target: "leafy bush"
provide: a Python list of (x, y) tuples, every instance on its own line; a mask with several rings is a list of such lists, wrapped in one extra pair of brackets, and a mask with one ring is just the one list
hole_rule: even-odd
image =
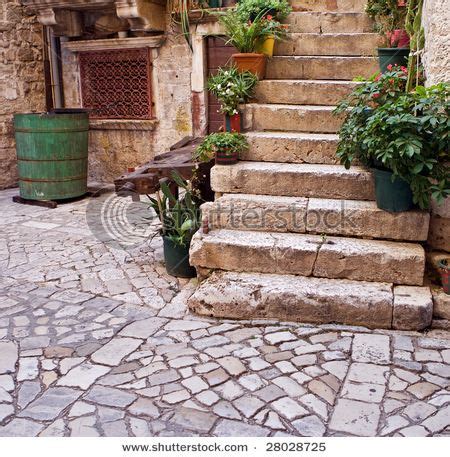
[(181, 199), (177, 199), (171, 191), (167, 182), (161, 182), (160, 189), (156, 194), (156, 198), (150, 197), (151, 206), (155, 211), (161, 223), (161, 234), (170, 239), (174, 244), (182, 246), (188, 246), (195, 232), (199, 229), (201, 222), (201, 218), (198, 198), (188, 182), (183, 180), (175, 171), (172, 175), (172, 179), (178, 186), (184, 190), (184, 194)]
[(254, 92), (258, 79), (256, 75), (248, 71), (243, 72), (239, 72), (235, 66), (230, 68), (219, 68), (217, 74), (208, 78), (207, 87), (209, 91), (217, 97), (221, 104), (221, 110), (224, 114), (233, 115), (238, 113), (237, 107), (240, 103), (244, 103), (250, 99)]
[(276, 19), (281, 21), (287, 17), (292, 10), (291, 6), (287, 0), (240, 0), (237, 6), (236, 11), (239, 16), (243, 21), (247, 21), (257, 16), (264, 15), (271, 13)]
[(208, 135), (198, 147), (194, 153), (193, 158), (194, 161), (202, 162), (206, 162), (213, 159), (216, 151), (220, 151), (230, 155), (237, 152), (239, 154), (248, 148), (248, 144), (246, 139), (243, 135), (236, 133), (222, 132), (224, 133), (215, 133)]
[[(399, 75), (394, 78), (388, 78), (394, 73), (399, 73), (396, 67), (391, 72), (383, 75), (376, 81), (370, 81), (357, 87), (350, 96), (339, 105), (336, 112), (345, 114), (345, 120), (339, 132), (339, 141), (337, 154), (343, 164), (349, 168), (353, 160), (357, 159), (364, 164), (392, 171), (394, 176), (398, 176), (410, 184), (414, 200), (421, 208), (428, 208), (432, 197), (439, 203), (450, 195), (450, 155), (449, 148), (450, 126), (450, 84), (443, 83), (427, 88), (419, 86), (409, 93), (403, 93), (404, 76)], [(394, 79), (393, 83), (389, 83), (390, 79)]]

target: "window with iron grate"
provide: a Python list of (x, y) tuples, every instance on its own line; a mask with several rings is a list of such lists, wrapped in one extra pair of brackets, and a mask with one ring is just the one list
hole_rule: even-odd
[(90, 117), (96, 119), (152, 119), (151, 80), (151, 68), (150, 49), (144, 49), (133, 49), (81, 52), (79, 56), (81, 83), (81, 91), (83, 107), (91, 110)]

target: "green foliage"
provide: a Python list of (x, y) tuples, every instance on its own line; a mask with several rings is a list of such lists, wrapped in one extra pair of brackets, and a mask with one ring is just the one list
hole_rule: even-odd
[(422, 71), (422, 67), (420, 63), (419, 53), (424, 48), (425, 40), (424, 30), (422, 26), (422, 16), (423, 0), (409, 0), (405, 24), (406, 30), (410, 37), (410, 55), (408, 61), (408, 74), (407, 91), (411, 91), (414, 84), (419, 85), (420, 75)]
[(291, 6), (287, 0), (240, 0), (237, 5), (236, 12), (242, 20), (246, 22), (256, 16), (271, 14), (276, 19), (280, 21), (286, 18), (292, 10)]
[[(399, 81), (394, 81), (395, 89), (390, 90), (384, 86), (398, 70), (395, 66), (392, 72), (384, 74), (376, 81), (369, 81), (356, 88), (351, 95), (338, 106), (336, 113), (345, 113), (345, 120), (339, 132), (339, 140), (337, 155), (347, 169), (356, 158), (365, 165), (374, 166), (392, 171), (394, 175), (402, 178), (410, 184), (415, 203), (422, 208), (429, 208), (431, 197), (439, 203), (450, 195), (449, 143), (450, 135), (450, 84), (443, 83), (427, 88), (420, 86), (410, 93), (403, 92), (404, 77), (398, 76)], [(379, 92), (378, 97), (372, 97)]]
[(241, 53), (252, 53), (260, 46), (263, 41), (271, 35), (265, 24), (265, 21), (261, 21), (263, 15), (259, 15), (253, 22), (244, 20), (236, 13), (235, 9), (224, 12), (217, 12), (218, 20), (225, 30), (225, 33), (228, 38), (227, 43), (232, 45)]
[(237, 107), (241, 103), (248, 101), (252, 96), (258, 80), (257, 76), (248, 71), (243, 72), (239, 72), (235, 66), (228, 68), (219, 68), (217, 74), (208, 78), (207, 87), (210, 92), (217, 97), (221, 104), (221, 109), (224, 114), (231, 115), (238, 113)]
[(179, 174), (172, 172), (172, 179), (184, 192), (183, 197), (178, 200), (171, 191), (168, 182), (160, 182), (160, 189), (157, 193), (155, 198), (149, 197), (151, 202), (151, 206), (155, 211), (161, 223), (161, 229), (162, 235), (168, 237), (176, 244), (182, 246), (188, 246), (195, 232), (199, 229), (201, 222), (201, 218), (199, 204), (199, 200), (189, 182), (183, 180)]
[(398, 7), (398, 0), (368, 0), (366, 8), (366, 13), (375, 21), (376, 29), (380, 34), (385, 35), (396, 29), (405, 29), (405, 23), (406, 11), (404, 7)]
[(199, 162), (206, 162), (213, 159), (216, 151), (220, 151), (224, 152), (228, 155), (230, 155), (237, 152), (239, 154), (248, 148), (248, 144), (246, 139), (243, 135), (236, 133), (222, 132), (224, 133), (215, 133), (208, 135), (198, 147), (194, 153), (193, 160)]

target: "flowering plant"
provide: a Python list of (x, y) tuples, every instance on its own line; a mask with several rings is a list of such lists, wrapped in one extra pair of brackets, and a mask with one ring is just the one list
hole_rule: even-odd
[(267, 15), (261, 19), (264, 29), (268, 34), (276, 39), (282, 39), (286, 38), (289, 26), (286, 24), (281, 24), (279, 21), (275, 20), (273, 16)]
[(221, 112), (230, 116), (238, 113), (237, 107), (240, 103), (244, 103), (252, 96), (258, 80), (257, 76), (248, 71), (243, 72), (239, 72), (236, 67), (219, 68), (217, 74), (208, 78), (207, 87), (210, 92), (217, 97), (221, 104)]

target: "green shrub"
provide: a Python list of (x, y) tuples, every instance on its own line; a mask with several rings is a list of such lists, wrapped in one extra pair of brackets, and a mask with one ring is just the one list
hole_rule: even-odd
[(194, 153), (193, 160), (199, 162), (206, 162), (214, 158), (216, 150), (224, 152), (228, 155), (230, 155), (237, 152), (239, 154), (248, 148), (248, 144), (246, 139), (242, 134), (236, 133), (222, 132), (220, 133), (215, 133), (208, 135), (198, 147)]
[[(450, 154), (449, 150), (450, 128), (450, 84), (443, 83), (427, 88), (419, 86), (407, 94), (399, 88), (391, 91), (386, 90), (373, 99), (374, 81), (369, 81), (355, 89), (351, 95), (339, 105), (336, 112), (345, 114), (345, 120), (339, 132), (339, 140), (337, 155), (348, 169), (355, 158), (364, 164), (392, 171), (394, 176), (398, 176), (410, 184), (414, 201), (421, 208), (429, 208), (431, 197), (439, 203), (450, 195)], [(389, 72), (377, 80), (381, 86), (386, 82)]]

